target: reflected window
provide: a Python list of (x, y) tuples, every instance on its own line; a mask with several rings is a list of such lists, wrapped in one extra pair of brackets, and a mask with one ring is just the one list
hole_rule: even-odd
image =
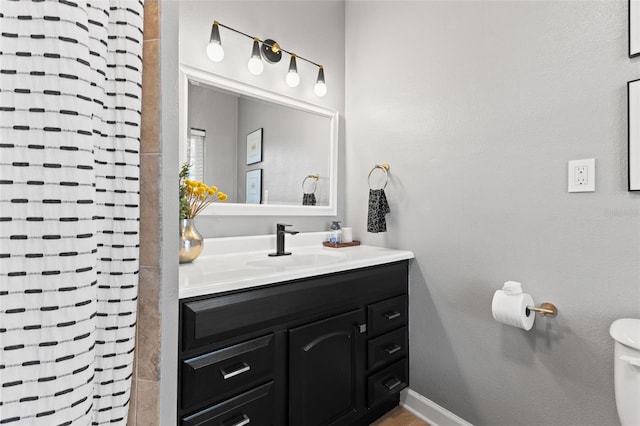
[(191, 164), (190, 172), (188, 178), (193, 180), (204, 181), (204, 173), (205, 143), (206, 131), (202, 129), (190, 128), (188, 142), (186, 149), (186, 159), (189, 164)]

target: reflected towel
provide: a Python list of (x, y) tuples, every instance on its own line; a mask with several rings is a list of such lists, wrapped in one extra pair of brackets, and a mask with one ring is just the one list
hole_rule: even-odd
[(315, 206), (317, 202), (316, 200), (315, 193), (304, 193), (303, 196), (302, 205)]
[(367, 225), (367, 231), (373, 233), (386, 232), (386, 220), (385, 215), (390, 212), (390, 209), (383, 189), (370, 189), (369, 194), (368, 214)]

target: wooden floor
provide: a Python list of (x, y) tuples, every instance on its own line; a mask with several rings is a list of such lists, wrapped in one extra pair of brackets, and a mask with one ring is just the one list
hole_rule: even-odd
[(429, 426), (427, 423), (415, 416), (411, 413), (403, 408), (398, 406), (383, 417), (370, 425), (373, 426)]

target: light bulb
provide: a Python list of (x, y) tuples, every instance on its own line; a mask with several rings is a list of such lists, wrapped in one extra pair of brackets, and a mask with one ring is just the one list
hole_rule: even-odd
[(291, 87), (297, 87), (300, 82), (300, 78), (297, 72), (296, 56), (294, 53), (291, 57), (289, 68), (288, 72), (286, 76), (286, 83)]
[(219, 62), (223, 60), (224, 56), (224, 50), (221, 45), (221, 41), (219, 33), (218, 22), (215, 20), (211, 30), (209, 45), (208, 43), (206, 51), (209, 59), (215, 62)]
[(248, 65), (248, 70), (254, 75), (259, 75), (263, 72), (264, 66), (261, 59), (253, 57), (249, 60)]
[(314, 93), (319, 97), (323, 97), (327, 92), (327, 88), (325, 83), (324, 70), (322, 66), (320, 66), (316, 83), (314, 87)]
[(297, 72), (288, 72), (286, 76), (286, 83), (291, 87), (296, 87), (298, 86), (300, 82), (300, 78)]
[(254, 40), (251, 57), (248, 63), (248, 71), (254, 75), (258, 75), (263, 72), (264, 66), (260, 54), (260, 50), (258, 40), (256, 37)]
[(326, 95), (327, 91), (327, 88), (325, 83), (319, 82), (314, 86), (314, 92), (318, 97), (322, 97)]
[(206, 52), (209, 59), (213, 61), (214, 62), (219, 62), (223, 60), (224, 58), (224, 50), (221, 45), (214, 42), (210, 42), (207, 46)]

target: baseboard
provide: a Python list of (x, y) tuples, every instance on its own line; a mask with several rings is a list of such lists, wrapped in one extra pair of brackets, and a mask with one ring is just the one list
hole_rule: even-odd
[(431, 426), (473, 426), (473, 425), (430, 400), (415, 391), (409, 389), (401, 392), (400, 397), (400, 404), (401, 406), (426, 422)]

